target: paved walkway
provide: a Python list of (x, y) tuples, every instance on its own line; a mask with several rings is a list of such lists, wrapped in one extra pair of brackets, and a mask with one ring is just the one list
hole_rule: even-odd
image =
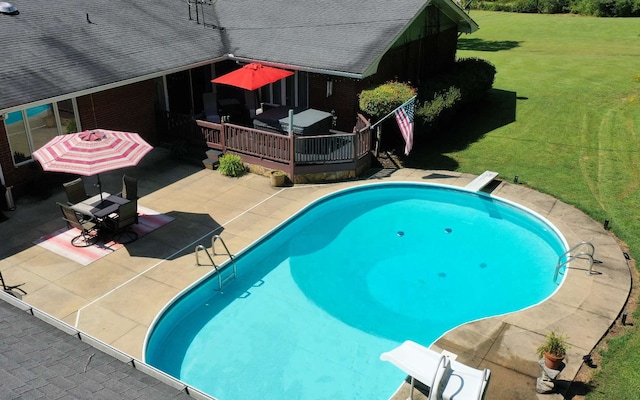
[[(0, 225), (0, 269), (9, 283), (25, 282), (25, 302), (141, 361), (144, 337), (152, 321), (167, 303), (182, 290), (210, 272), (210, 268), (195, 266), (194, 248), (198, 243), (209, 247), (212, 234), (221, 234), (232, 252), (238, 252), (315, 199), (339, 189), (376, 181), (414, 181), (464, 186), (476, 176), (454, 172), (404, 169), (379, 173), (370, 180), (318, 185), (298, 185), (288, 188), (273, 188), (266, 177), (248, 174), (240, 178), (223, 177), (218, 172), (170, 160), (163, 149), (156, 149), (137, 167), (115, 173), (101, 175), (104, 190), (118, 192), (123, 172), (139, 178), (139, 204), (174, 217), (174, 221), (131, 244), (87, 266), (82, 266), (32, 243), (36, 239), (64, 226), (54, 202), (66, 200), (61, 189), (45, 200), (20, 199), (15, 211), (5, 213), (10, 219)], [(564, 235), (570, 246), (585, 240), (595, 244), (598, 275), (586, 275), (586, 263), (572, 262), (565, 283), (548, 301), (523, 311), (467, 324), (450, 331), (434, 344), (435, 349), (445, 349), (459, 355), (457, 359), (472, 366), (491, 368), (492, 376), (486, 399), (506, 399), (563, 398), (559, 395), (536, 395), (534, 378), (540, 375), (535, 349), (549, 330), (557, 329), (570, 337), (569, 362), (559, 377), (571, 382), (582, 363), (582, 356), (589, 353), (621, 312), (631, 288), (631, 276), (623, 253), (613, 238), (602, 226), (571, 206), (520, 185), (503, 182), (493, 190), (492, 195), (524, 205), (551, 221)], [(225, 257), (218, 256), (217, 263), (222, 263)]]

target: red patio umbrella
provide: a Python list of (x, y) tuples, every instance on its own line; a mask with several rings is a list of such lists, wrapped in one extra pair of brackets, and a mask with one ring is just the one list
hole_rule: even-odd
[(62, 172), (86, 176), (97, 175), (100, 194), (102, 192), (99, 174), (105, 172), (137, 165), (140, 160), (154, 148), (136, 133), (122, 132), (98, 129), (77, 133), (56, 136), (39, 149), (33, 152), (33, 157), (41, 164), (43, 171)]
[(251, 63), (229, 73), (214, 79), (210, 82), (224, 84), (241, 88), (252, 91), (266, 85), (277, 81), (292, 75), (295, 73), (294, 72), (262, 65), (258, 63)]

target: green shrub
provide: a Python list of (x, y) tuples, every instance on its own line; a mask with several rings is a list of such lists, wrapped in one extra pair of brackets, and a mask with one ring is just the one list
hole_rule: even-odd
[(388, 82), (376, 87), (362, 91), (359, 96), (359, 105), (361, 110), (370, 116), (376, 118), (381, 118), (392, 112), (397, 108), (416, 94), (416, 89), (405, 83), (395, 82)]
[(426, 81), (420, 88), (421, 98), (430, 99), (435, 98), (436, 93), (443, 93), (447, 91), (452, 87), (457, 87), (460, 91), (460, 101), (465, 102), (473, 101), (484, 95), (493, 85), (496, 72), (495, 66), (488, 61), (475, 58), (465, 58), (457, 60), (454, 64), (446, 73), (440, 74)]
[(488, 61), (475, 58), (466, 58), (458, 60), (446, 73), (435, 76), (424, 83), (420, 88), (420, 99), (427, 99), (424, 103), (416, 108), (416, 123), (425, 126), (435, 126), (437, 122), (441, 121), (452, 115), (463, 105), (480, 99), (493, 85), (496, 72), (495, 66)]
[(426, 101), (416, 109), (416, 119), (423, 124), (430, 124), (432, 123), (447, 110), (451, 110), (459, 102), (461, 98), (460, 90), (453, 86), (448, 89), (440, 93), (435, 93), (433, 99), (434, 100)]
[(237, 177), (242, 175), (246, 172), (246, 168), (240, 156), (233, 154), (225, 154), (219, 158), (219, 165), (218, 169), (221, 174), (227, 176), (233, 177)]
[(596, 16), (601, 17), (636, 17), (640, 16), (640, 0), (574, 0), (570, 8), (571, 12), (579, 14)]
[(540, 13), (545, 14), (572, 13), (584, 15), (603, 17), (636, 17), (640, 16), (640, 0), (478, 0), (471, 3), (471, 8), (492, 11), (499, 11), (525, 13)]

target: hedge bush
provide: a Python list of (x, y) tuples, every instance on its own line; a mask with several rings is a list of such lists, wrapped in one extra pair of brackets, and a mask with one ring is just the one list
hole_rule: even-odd
[[(415, 125), (423, 127), (433, 127), (443, 120), (452, 115), (465, 104), (480, 99), (493, 85), (496, 72), (495, 66), (488, 61), (476, 58), (464, 58), (458, 60), (444, 73), (439, 74), (424, 82), (419, 89), (419, 95), (415, 107)], [(416, 94), (416, 89), (405, 83), (397, 82), (388, 82), (374, 88), (366, 90), (360, 93), (360, 109), (373, 118), (383, 118)]]
[(362, 91), (359, 96), (359, 105), (361, 110), (371, 117), (376, 118), (381, 118), (392, 112), (397, 108), (416, 94), (416, 89), (405, 83), (391, 81), (373, 88)]
[(452, 114), (463, 105), (480, 99), (493, 86), (496, 70), (495, 66), (488, 61), (474, 58), (459, 59), (446, 73), (438, 75), (424, 83), (420, 88), (420, 99), (429, 99), (416, 109), (417, 123), (424, 125), (431, 125), (438, 120)]
[(471, 7), (475, 9), (479, 9), (491, 11), (499, 11), (523, 13), (539, 13), (546, 14), (567, 13), (603, 17), (640, 17), (640, 0), (514, 0), (479, 0), (472, 2)]
[(448, 110), (453, 110), (454, 108), (459, 102), (461, 98), (460, 89), (453, 86), (441, 92), (435, 93), (432, 100), (425, 101), (422, 105), (417, 108), (415, 115), (419, 124), (424, 125), (428, 125), (432, 124)]

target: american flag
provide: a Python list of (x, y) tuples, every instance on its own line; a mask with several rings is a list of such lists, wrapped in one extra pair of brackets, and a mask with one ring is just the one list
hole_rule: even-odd
[(415, 96), (394, 111), (394, 113), (401, 132), (405, 140), (405, 155), (408, 155), (412, 148), (413, 142), (414, 116), (415, 100)]

